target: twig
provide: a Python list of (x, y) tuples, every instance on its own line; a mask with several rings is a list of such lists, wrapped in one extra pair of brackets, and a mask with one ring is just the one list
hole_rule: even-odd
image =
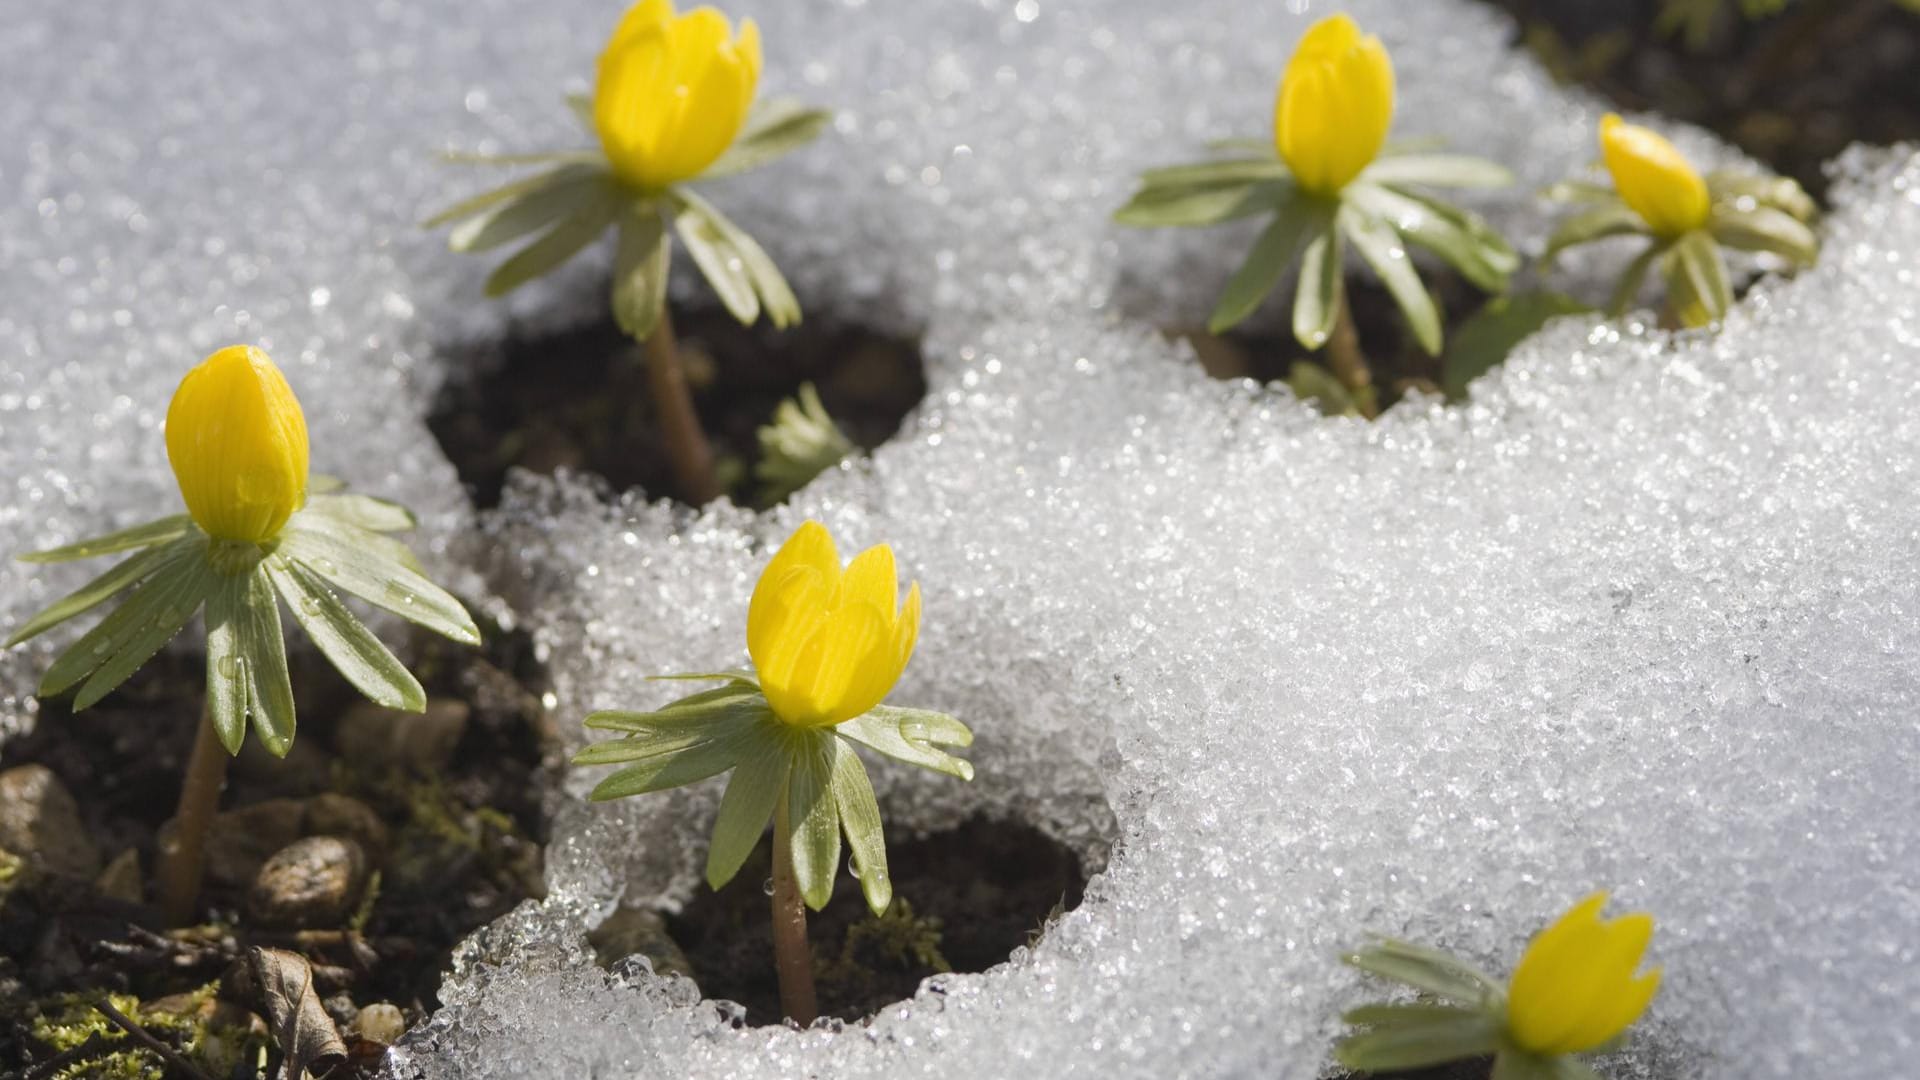
[(36, 1065), (24, 1074), (23, 1080), (45, 1080), (68, 1066), (116, 1052), (121, 1048), (118, 1040), (110, 1040), (104, 1032), (96, 1032), (84, 1041)]
[(149, 1033), (138, 1024), (119, 1012), (109, 1001), (103, 999), (92, 1006), (113, 1023), (142, 1045), (159, 1055), (170, 1064), (198, 1080), (213, 1080), (205, 1072)]

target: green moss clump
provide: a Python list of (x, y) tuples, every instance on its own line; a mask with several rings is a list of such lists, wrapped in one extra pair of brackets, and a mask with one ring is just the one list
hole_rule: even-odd
[[(52, 1075), (57, 1080), (164, 1080), (168, 1065), (159, 1055), (135, 1042), (93, 1005), (99, 999), (90, 995), (70, 994), (45, 999), (33, 1005), (32, 1036), (60, 1054), (91, 1042), (117, 1047), (98, 1056), (91, 1054)], [(247, 1033), (214, 1029), (201, 1018), (214, 997), (217, 982), (201, 988), (187, 997), (188, 1008), (180, 1012), (145, 1009), (138, 998), (125, 994), (108, 994), (106, 1000), (111, 1006), (157, 1038), (176, 1047), (182, 1055), (207, 1067), (217, 1075), (232, 1071)]]

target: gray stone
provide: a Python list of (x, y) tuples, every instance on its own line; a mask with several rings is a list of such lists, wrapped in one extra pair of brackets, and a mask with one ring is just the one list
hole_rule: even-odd
[(249, 911), (261, 925), (294, 929), (332, 928), (343, 923), (358, 901), (367, 879), (367, 860), (356, 841), (339, 836), (315, 836), (297, 840), (272, 855), (259, 869), (249, 895)]
[(47, 873), (89, 880), (101, 871), (101, 856), (82, 823), (76, 801), (54, 773), (41, 764), (25, 764), (0, 773), (0, 847), (20, 856), (28, 865)]

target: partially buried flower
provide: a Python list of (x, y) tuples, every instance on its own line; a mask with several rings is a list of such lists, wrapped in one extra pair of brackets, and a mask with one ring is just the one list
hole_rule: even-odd
[(202, 530), (216, 539), (257, 543), (274, 537), (307, 499), (309, 438), (302, 410), (286, 380), (265, 352), (252, 346), (236, 345), (219, 350), (188, 372), (177, 389), (166, 416), (167, 453), (189, 513)]
[(1393, 114), (1395, 85), (1391, 59), (1377, 36), (1364, 35), (1353, 19), (1342, 12), (1317, 22), (1303, 37), (1285, 71), (1279, 87), (1275, 110), (1275, 146), (1301, 188), (1316, 195), (1331, 195), (1341, 190), (1377, 157), (1385, 141)]
[(728, 149), (745, 124), (755, 95), (762, 64), (759, 30), (751, 18), (742, 20), (737, 37), (727, 16), (706, 5), (678, 15), (671, 0), (643, 0), (631, 8), (616, 28), (600, 60), (592, 108), (592, 121), (613, 172), (624, 182), (650, 192), (700, 175)]
[(1616, 114), (1609, 114), (1601, 120), (1600, 139), (1605, 163), (1620, 196), (1646, 223), (1656, 237), (1673, 238), (1704, 226), (1710, 217), (1711, 200), (1706, 182), (1672, 143), (1651, 129), (1627, 123)]
[(1646, 1010), (1660, 983), (1661, 969), (1635, 975), (1654, 928), (1652, 916), (1638, 912), (1603, 921), (1600, 914), (1608, 895), (1600, 891), (1584, 899), (1533, 940), (1515, 971), (1508, 992), (1507, 1016), (1509, 1037), (1523, 1049), (1542, 1056), (1573, 1054), (1595, 1049), (1617, 1038)]

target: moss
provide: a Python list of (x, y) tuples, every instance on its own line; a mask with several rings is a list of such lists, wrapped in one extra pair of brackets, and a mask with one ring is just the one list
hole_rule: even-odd
[[(98, 996), (73, 994), (43, 999), (32, 1006), (32, 1037), (61, 1054), (91, 1042), (115, 1049), (96, 1055), (88, 1055), (52, 1075), (52, 1080), (164, 1080), (168, 1065), (157, 1053), (140, 1045), (95, 1007)], [(210, 983), (186, 996), (181, 1011), (147, 1009), (137, 997), (125, 994), (107, 994), (105, 1001), (156, 1038), (178, 1049), (183, 1055), (219, 1075), (231, 1072), (251, 1037), (248, 1032), (211, 1025), (206, 1021), (218, 984)]]
[(838, 955), (815, 959), (816, 978), (836, 995), (859, 997), (869, 995), (883, 971), (928, 970), (947, 974), (953, 969), (941, 950), (944, 922), (938, 917), (916, 915), (907, 899), (896, 897), (884, 915), (869, 916), (848, 927)]

